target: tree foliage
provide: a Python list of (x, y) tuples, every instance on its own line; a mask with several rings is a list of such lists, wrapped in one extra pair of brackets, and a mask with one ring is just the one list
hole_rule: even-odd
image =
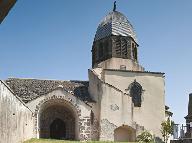
[(167, 143), (169, 136), (173, 134), (173, 130), (174, 122), (169, 119), (171, 118), (168, 118), (168, 119), (162, 122), (161, 125), (161, 132), (165, 143)]

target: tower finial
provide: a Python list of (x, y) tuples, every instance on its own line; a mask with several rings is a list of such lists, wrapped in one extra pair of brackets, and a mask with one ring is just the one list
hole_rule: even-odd
[(114, 1), (114, 4), (113, 11), (116, 11), (116, 1)]

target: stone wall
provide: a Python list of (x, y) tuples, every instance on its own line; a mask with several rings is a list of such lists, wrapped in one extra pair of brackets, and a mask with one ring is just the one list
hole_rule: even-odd
[[(49, 109), (53, 107), (57, 110), (56, 111), (63, 114), (63, 110), (62, 112), (60, 112), (58, 107), (62, 107), (69, 110), (75, 120), (75, 140), (80, 140), (82, 141), (91, 140), (92, 134), (91, 130), (92, 128), (90, 121), (90, 115), (92, 106), (91, 103), (87, 104), (75, 96), (70, 93), (66, 91), (61, 87), (59, 87), (51, 92), (44, 95), (32, 101), (27, 103), (27, 105), (34, 113), (35, 119), (34, 124), (35, 136), (38, 138), (42, 136), (40, 135), (41, 129), (41, 117), (44, 116), (42, 111)], [(51, 110), (48, 116), (54, 116), (50, 118), (54, 119), (59, 116), (55, 114), (55, 113), (51, 115)], [(65, 117), (60, 116), (60, 117), (64, 122), (65, 118)], [(48, 136), (45, 137), (49, 137), (49, 134)]]
[(4, 82), (0, 80), (0, 143), (19, 143), (24, 141), (33, 137), (33, 114), (18, 97), (14, 95), (12, 91), (9, 88)]
[(101, 131), (100, 140), (105, 141), (114, 141), (114, 130), (118, 127), (116, 125), (110, 122), (106, 119), (102, 119), (101, 122)]

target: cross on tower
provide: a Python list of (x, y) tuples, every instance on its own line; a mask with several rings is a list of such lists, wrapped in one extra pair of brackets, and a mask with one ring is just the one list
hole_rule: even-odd
[(113, 11), (116, 11), (116, 1), (114, 1), (114, 4)]

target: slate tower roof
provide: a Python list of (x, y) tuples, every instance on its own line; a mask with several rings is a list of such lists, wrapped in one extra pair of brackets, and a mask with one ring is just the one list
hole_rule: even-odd
[(98, 65), (102, 62), (112, 58), (115, 58), (128, 59), (132, 61), (137, 64), (138, 62), (138, 47), (139, 45), (137, 39), (136, 34), (133, 27), (125, 15), (124, 15), (120, 12), (116, 10), (116, 4), (114, 4), (114, 6), (113, 11), (106, 15), (100, 22), (96, 31), (95, 37), (93, 41), (92, 52), (92, 66), (93, 68), (98, 67)]
[(114, 35), (129, 36), (133, 38), (136, 43), (138, 43), (137, 41), (136, 34), (133, 27), (126, 17), (121, 13), (117, 11), (113, 11), (106, 15), (100, 23), (97, 29), (95, 36), (94, 41), (96, 41), (109, 36)]

